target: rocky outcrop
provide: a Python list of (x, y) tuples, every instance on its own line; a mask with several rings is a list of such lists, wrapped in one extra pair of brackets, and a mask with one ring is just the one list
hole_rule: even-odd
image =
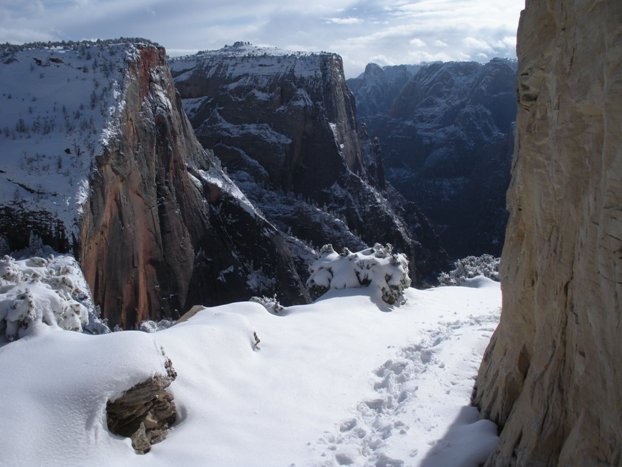
[(622, 63), (622, 6), (619, 2), (570, 0), (563, 2), (527, 1), (518, 30), (519, 88), (516, 151), (508, 203), (510, 216), (501, 267), (503, 309), (500, 323), (487, 350), (478, 375), (474, 400), (485, 416), (501, 427), (500, 443), (486, 465), (620, 465), (622, 461), (622, 437), (620, 411), (622, 396), (620, 313), (622, 309)]
[[(173, 85), (163, 48), (143, 40), (129, 40), (9, 47), (1, 79), (19, 76), (25, 84), (19, 88), (20, 96), (2, 97), (10, 105), (16, 100), (15, 114), (24, 116), (26, 131), (0, 134), (0, 147), (8, 154), (0, 164), (0, 207), (16, 214), (12, 218), (31, 219), (34, 212), (46, 222), (21, 224), (14, 232), (31, 231), (45, 238), (57, 235), (56, 244), (75, 250), (93, 293), (93, 299), (110, 323), (132, 328), (145, 319), (176, 318), (194, 304), (214, 305), (259, 295), (278, 295), (284, 302), (299, 303), (309, 299), (296, 267), (287, 238), (263, 217), (222, 170), (219, 161), (199, 144), (187, 119)], [(41, 74), (58, 92), (52, 97), (36, 88), (39, 70), (29, 61), (48, 65)], [(20, 239), (7, 228), (0, 231), (12, 243)], [(53, 111), (63, 108), (59, 119)], [(31, 108), (23, 106), (21, 101), (31, 102)]]
[(169, 358), (165, 363), (166, 375), (157, 374), (125, 391), (120, 397), (113, 400), (109, 400), (106, 405), (106, 417), (108, 430), (112, 433), (122, 436), (131, 438), (133, 449), (139, 454), (144, 454), (150, 451), (152, 445), (165, 439), (168, 430), (175, 422), (177, 418), (177, 411), (173, 396), (167, 389), (177, 376)]
[[(360, 249), (377, 242), (389, 243), (415, 261), (410, 266), (420, 282), (434, 277), (444, 265), (445, 254), (434, 234), (421, 240), (415, 236), (415, 230), (430, 230), (427, 220), (419, 210), (411, 210), (408, 221), (404, 220), (394, 200), (400, 195), (389, 196), (384, 176), (379, 146), (357, 126), (354, 100), (346, 85), (340, 56), (330, 53), (310, 54), (255, 47), (246, 43), (237, 43), (220, 50), (201, 52), (196, 55), (172, 60), (171, 65), (176, 85), (184, 101), (184, 107), (200, 142), (220, 158), (231, 176), (251, 200), (278, 229), (317, 248), (329, 242), (338, 248)], [(418, 263), (419, 253), (426, 261)], [(306, 269), (308, 261), (299, 261)]]
[(348, 84), (356, 98), (359, 114), (371, 138), (378, 138), (382, 150), (386, 177), (405, 197), (418, 204), (437, 230), (448, 253), (455, 258), (486, 253), (500, 254), (507, 217), (505, 209), (505, 193), (509, 183), (513, 138), (512, 124), (516, 111), (515, 82), (515, 61), (495, 59), (488, 63), (460, 62), (435, 63), (415, 66), (380, 67), (370, 63), (360, 77), (348, 80)]

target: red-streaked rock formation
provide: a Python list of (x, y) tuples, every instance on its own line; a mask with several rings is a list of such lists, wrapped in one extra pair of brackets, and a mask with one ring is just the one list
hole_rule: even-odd
[[(105, 154), (99, 158), (93, 182), (93, 192), (83, 218), (81, 261), (87, 279), (92, 286), (94, 298), (107, 316), (117, 317), (122, 326), (131, 326), (145, 319), (163, 316), (176, 317), (195, 303), (212, 304), (249, 298), (254, 294), (278, 294), (287, 301), (306, 301), (305, 291), (294, 269), (290, 254), (278, 232), (260, 216), (216, 165), (215, 161), (198, 143), (181, 107), (166, 63), (164, 49), (141, 48), (139, 61), (130, 64), (126, 90), (126, 105), (121, 117), (120, 134), (106, 149)], [(264, 284), (252, 281), (258, 274), (265, 278)], [(227, 210), (234, 212), (229, 218), (222, 217), (221, 213)]]

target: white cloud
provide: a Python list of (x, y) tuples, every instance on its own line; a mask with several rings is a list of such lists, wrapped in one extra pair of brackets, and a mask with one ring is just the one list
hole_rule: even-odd
[(492, 52), (494, 50), (491, 46), (487, 41), (480, 39), (472, 37), (465, 37), (464, 42), (465, 46), (469, 49), (474, 49), (480, 51), (488, 52)]
[(348, 17), (344, 18), (328, 18), (327, 21), (328, 23), (341, 24), (349, 25), (350, 24), (359, 24), (363, 22), (364, 21), (360, 18), (354, 17)]
[(320, 0), (313, 2), (306, 0), (261, 0), (251, 3), (245, 0), (113, 0), (0, 0), (0, 42), (23, 42), (35, 40), (76, 40), (95, 37), (142, 36), (160, 43), (172, 51), (213, 49), (241, 40), (267, 44), (285, 48), (293, 44), (296, 49), (333, 51), (343, 56), (347, 75), (359, 74), (374, 57), (383, 58), (385, 64), (437, 60), (484, 60), (496, 56), (514, 57), (515, 51), (515, 35), (523, 0)]

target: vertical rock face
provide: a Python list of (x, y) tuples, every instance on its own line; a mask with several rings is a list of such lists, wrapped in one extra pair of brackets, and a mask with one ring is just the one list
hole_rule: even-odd
[(380, 67), (370, 63), (359, 77), (347, 81), (356, 99), (360, 118), (366, 124), (369, 137), (378, 137), (383, 151), (385, 172), (388, 180), (408, 199), (418, 204), (437, 230), (449, 254), (455, 258), (486, 253), (500, 255), (507, 216), (505, 208), (505, 193), (509, 183), (513, 141), (513, 123), (516, 112), (516, 62), (508, 60), (494, 59), (485, 64), (470, 62), (451, 62), (412, 66)]
[(120, 118), (119, 131), (97, 159), (97, 167), (91, 183), (92, 192), (82, 217), (80, 260), (87, 280), (91, 285), (96, 302), (106, 311), (120, 311), (122, 325), (129, 325), (148, 318), (153, 311), (162, 309), (165, 316), (184, 306), (193, 269), (194, 255), (191, 232), (186, 221), (194, 211), (196, 221), (205, 225), (194, 227), (198, 231), (207, 228), (206, 211), (195, 186), (191, 183), (186, 166), (188, 156), (201, 153), (201, 147), (193, 146), (192, 131), (185, 126), (182, 116), (174, 107), (174, 90), (166, 75), (164, 50), (153, 47), (138, 49), (138, 59), (129, 63), (125, 105)]
[(621, 2), (571, 0), (562, 2), (528, 1), (521, 17), (518, 36), (519, 80), (519, 102), (515, 159), (509, 197), (510, 217), (502, 259), (503, 310), (501, 321), (487, 351), (477, 379), (474, 400), (484, 414), (502, 427), (500, 443), (487, 465), (619, 465), (622, 461), (622, 386), (620, 324), (622, 305), (622, 10)]
[(330, 53), (310, 54), (255, 47), (246, 43), (237, 43), (220, 50), (201, 52), (196, 55), (174, 59), (171, 68), (186, 111), (199, 140), (206, 148), (213, 149), (236, 182), (277, 228), (317, 247), (330, 242), (337, 248), (346, 247), (357, 249), (376, 242), (388, 242), (415, 260), (411, 269), (418, 272), (418, 279), (435, 277), (445, 258), (439, 242), (422, 213), (402, 199), (398, 193), (386, 186), (378, 145), (357, 127), (354, 100), (346, 85), (340, 56)]

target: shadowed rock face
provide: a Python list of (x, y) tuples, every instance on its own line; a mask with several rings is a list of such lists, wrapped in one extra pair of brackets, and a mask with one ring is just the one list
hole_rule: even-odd
[[(171, 61), (171, 68), (186, 111), (199, 140), (205, 148), (213, 149), (235, 181), (277, 228), (317, 247), (330, 242), (337, 249), (344, 247), (356, 249), (379, 242), (390, 243), (412, 260), (411, 270), (421, 282), (434, 278), (447, 259), (425, 216), (417, 209), (405, 209), (408, 203), (386, 185), (379, 146), (357, 127), (354, 100), (345, 83), (341, 58), (333, 53), (305, 54), (258, 48), (247, 44), (237, 43), (220, 50), (205, 52)], [(415, 235), (422, 230), (430, 231), (430, 236), (420, 238)], [(408, 220), (401, 214), (408, 210)]]
[(505, 208), (505, 193), (509, 183), (513, 138), (512, 124), (516, 111), (516, 65), (513, 61), (494, 59), (488, 63), (460, 62), (434, 63), (429, 65), (380, 67), (371, 63), (360, 77), (347, 81), (356, 98), (361, 121), (365, 122), (370, 137), (379, 137), (387, 179), (408, 199), (417, 203), (433, 224), (449, 254), (454, 258), (485, 253), (500, 254), (507, 215)]
[(510, 215), (501, 266), (503, 305), (501, 321), (486, 352), (477, 380), (474, 401), (484, 414), (502, 427), (500, 443), (486, 465), (619, 465), (622, 461), (622, 437), (620, 411), (622, 400), (620, 317), (622, 306), (622, 36), (622, 4), (618, 2), (590, 2), (571, 0), (563, 2), (528, 1), (522, 14), (518, 33), (519, 85), (519, 106), (515, 157), (508, 202)]

